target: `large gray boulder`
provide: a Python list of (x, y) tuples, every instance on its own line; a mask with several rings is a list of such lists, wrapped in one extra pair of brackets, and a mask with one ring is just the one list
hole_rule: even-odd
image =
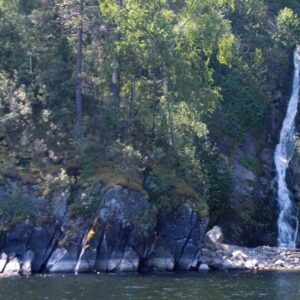
[(205, 234), (204, 239), (204, 243), (208, 246), (218, 246), (218, 244), (222, 243), (224, 239), (223, 232), (222, 234), (222, 230), (219, 226), (215, 226)]
[(10, 276), (19, 275), (21, 271), (21, 267), (19, 259), (17, 257), (13, 257), (15, 258), (10, 259), (8, 263), (6, 265), (3, 273), (7, 276)]

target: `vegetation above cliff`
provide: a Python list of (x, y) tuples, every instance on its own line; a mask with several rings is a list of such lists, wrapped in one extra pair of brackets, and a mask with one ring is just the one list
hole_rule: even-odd
[(114, 181), (146, 193), (159, 208), (181, 197), (195, 198), (200, 202), (207, 201), (213, 207), (228, 197), (230, 182), (229, 162), (227, 157), (245, 133), (250, 132), (258, 136), (267, 136), (269, 115), (278, 105), (272, 92), (289, 89), (281, 85), (289, 69), (289, 53), (300, 38), (299, 0), (262, 1), (206, 0), (187, 1), (151, 0), (147, 1), (135, 0), (77, 0), (0, 0), (0, 184), (8, 177), (49, 185), (66, 181), (80, 185), (95, 178), (110, 184)]

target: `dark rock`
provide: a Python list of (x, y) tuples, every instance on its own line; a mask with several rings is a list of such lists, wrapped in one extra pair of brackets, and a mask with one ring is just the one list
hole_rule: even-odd
[(28, 243), (28, 248), (34, 251), (35, 255), (35, 257), (32, 263), (32, 270), (36, 272), (41, 271), (42, 267), (46, 264), (49, 254), (50, 250), (51, 252), (53, 247), (52, 242), (55, 241), (55, 237), (56, 229), (54, 224), (46, 224), (43, 226), (38, 226), (34, 227), (31, 237)]
[(0, 258), (0, 273), (2, 273), (3, 272), (8, 260), (8, 257), (6, 253), (1, 253)]
[(23, 256), (26, 251), (27, 245), (28, 242), (31, 236), (33, 229), (33, 224), (28, 220), (27, 220), (19, 222), (15, 227), (10, 230), (6, 231), (5, 242), (3, 249), (6, 253), (13, 252), (20, 256)]
[(167, 248), (162, 246), (156, 245), (152, 253), (148, 259), (144, 262), (143, 266), (142, 271), (165, 271), (170, 272), (168, 271), (173, 271), (175, 266), (175, 261), (174, 257), (171, 253)]
[(54, 192), (52, 197), (53, 209), (53, 215), (57, 223), (62, 223), (65, 216), (67, 212), (67, 202), (70, 195), (69, 189), (61, 189), (59, 190)]
[[(174, 269), (179, 270), (188, 270), (194, 267), (193, 264), (195, 258), (198, 254), (200, 244), (208, 223), (208, 217), (202, 217), (192, 208), (190, 204), (186, 203), (181, 205), (176, 212), (159, 215), (157, 227), (157, 234), (158, 238), (156, 244), (156, 249), (165, 249), (165, 252), (169, 252), (173, 256), (174, 262)], [(153, 256), (155, 257), (157, 250), (154, 250)]]
[[(167, 213), (160, 213), (157, 221), (157, 211), (152, 208), (147, 198), (144, 194), (116, 185), (109, 187), (100, 185), (95, 195), (99, 201), (99, 207), (94, 213), (93, 219), (86, 219), (67, 210), (67, 203), (70, 193), (68, 188), (56, 190), (48, 196), (41, 196), (36, 186), (24, 185), (23, 190), (36, 212), (35, 221), (25, 220), (20, 222), (0, 236), (0, 248), (11, 255), (7, 258), (4, 253), (0, 261), (0, 266), (5, 273), (17, 274), (21, 272), (25, 274), (44, 271), (53, 272), (88, 272), (92, 271), (115, 272), (129, 272), (157, 270), (162, 271), (185, 270), (197, 270), (199, 266), (199, 258), (201, 243), (208, 221), (208, 216), (202, 216), (190, 203), (185, 203), (177, 207), (176, 211)], [(15, 181), (9, 184), (16, 185)]]

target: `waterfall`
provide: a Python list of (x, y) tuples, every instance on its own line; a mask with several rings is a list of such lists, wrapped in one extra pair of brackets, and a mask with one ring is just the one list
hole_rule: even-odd
[(280, 212), (277, 223), (278, 229), (278, 247), (296, 248), (296, 243), (298, 228), (297, 210), (294, 205), (292, 196), (287, 186), (286, 178), (286, 174), (288, 166), (293, 154), (294, 148), (295, 121), (297, 110), (299, 95), (299, 81), (300, 59), (300, 47), (298, 46), (294, 53), (294, 73), (292, 94), (288, 104), (287, 112), (280, 133), (280, 140), (276, 147), (274, 158), (277, 172), (278, 202)]

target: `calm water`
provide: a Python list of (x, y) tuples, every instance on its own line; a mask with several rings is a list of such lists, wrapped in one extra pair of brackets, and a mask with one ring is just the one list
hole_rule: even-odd
[(112, 299), (166, 299), (170, 300), (177, 299), (217, 300), (224, 299), (251, 299), (290, 300), (300, 299), (300, 273), (206, 273), (208, 274), (174, 275), (84, 275), (77, 276), (73, 275), (43, 275), (26, 278), (8, 278), (0, 279), (0, 300), (22, 299), (34, 300), (38, 299), (56, 300), (71, 299), (78, 300), (101, 299), (107, 300)]

